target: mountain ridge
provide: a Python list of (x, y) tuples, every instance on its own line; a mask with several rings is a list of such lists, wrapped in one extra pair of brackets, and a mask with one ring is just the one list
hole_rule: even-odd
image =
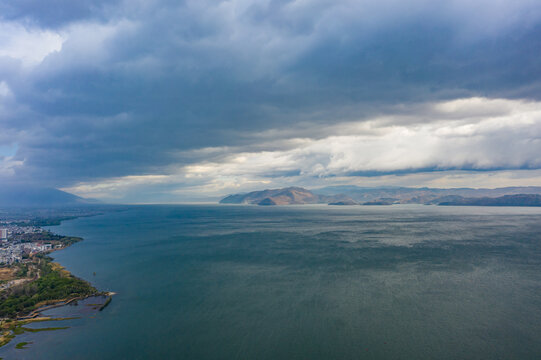
[(64, 191), (53, 188), (18, 185), (5, 185), (0, 186), (0, 207), (40, 207), (45, 206), (50, 207), (80, 205), (89, 205), (99, 203), (98, 201), (90, 199), (86, 199)]
[(313, 204), (346, 201), (351, 200), (343, 195), (337, 195), (331, 196), (315, 194), (311, 191), (300, 187), (286, 187), (288, 188), (274, 189), (268, 189), (241, 194), (235, 194), (229, 195), (219, 201), (222, 204), (245, 204), (268, 205), (288, 205)]
[[(336, 186), (310, 190), (300, 187), (291, 187), (276, 189), (269, 189), (229, 195), (220, 200), (221, 204), (285, 205), (308, 204), (353, 205), (357, 204), (374, 205), (409, 204), (436, 204), (444, 203), (449, 206), (453, 202), (458, 205), (463, 204), (473, 203), (476, 201), (467, 199), (491, 199), (506, 196), (516, 196), (513, 200), (505, 199), (510, 203), (520, 203), (521, 199), (527, 203), (534, 201), (531, 196), (541, 195), (541, 187), (509, 187), (489, 189), (459, 188), (444, 189), (423, 187), (422, 188), (392, 187), (366, 188), (349, 185), (347, 186)], [(344, 191), (340, 193), (335, 193), (340, 190)], [(491, 201), (484, 200), (486, 204)]]
[(541, 195), (537, 194), (515, 194), (513, 195), (506, 195), (499, 197), (491, 198), (487, 197), (475, 198), (464, 198), (441, 202), (437, 205), (452, 206), (516, 206), (541, 207)]

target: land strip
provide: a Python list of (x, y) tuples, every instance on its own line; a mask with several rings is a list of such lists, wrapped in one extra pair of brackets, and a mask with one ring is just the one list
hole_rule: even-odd
[[(110, 302), (111, 294), (99, 291), (88, 282), (74, 276), (59, 264), (53, 262), (48, 254), (56, 250), (62, 249), (82, 240), (81, 238), (57, 235), (36, 226), (36, 222), (25, 221), (21, 222), (0, 223), (0, 227), (9, 228), (9, 237), (2, 239), (0, 247), (0, 347), (8, 343), (18, 334), (26, 331), (31, 332), (36, 329), (22, 328), (28, 322), (57, 320), (40, 316), (43, 311), (59, 306), (63, 306), (78, 300), (93, 296), (108, 296), (106, 303)], [(57, 224), (56, 220), (52, 219), (45, 224)], [(61, 328), (46, 328), (43, 330), (56, 330)]]

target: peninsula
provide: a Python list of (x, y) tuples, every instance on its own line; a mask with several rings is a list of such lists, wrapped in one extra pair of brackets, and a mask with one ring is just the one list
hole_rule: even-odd
[[(38, 321), (59, 320), (44, 317), (40, 315), (42, 311), (52, 307), (65, 305), (74, 301), (92, 296), (102, 296), (106, 299), (110, 299), (110, 294), (98, 290), (86, 281), (76, 277), (57, 263), (53, 262), (49, 254), (54, 251), (63, 249), (83, 239), (76, 237), (57, 235), (40, 227), (45, 225), (58, 224), (63, 220), (74, 216), (36, 217), (35, 213), (31, 215), (24, 215), (20, 213), (2, 211), (0, 220), (0, 346), (6, 345), (17, 335), (34, 329), (24, 328), (27, 323)], [(52, 330), (57, 328), (45, 328)], [(87, 210), (86, 215), (90, 214)]]

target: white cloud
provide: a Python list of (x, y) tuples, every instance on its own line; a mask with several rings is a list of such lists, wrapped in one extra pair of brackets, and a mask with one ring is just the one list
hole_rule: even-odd
[(23, 165), (24, 161), (20, 160), (15, 160), (14, 157), (16, 154), (18, 148), (18, 144), (8, 142), (8, 138), (0, 135), (0, 180), (3, 178), (8, 178), (15, 174), (15, 168)]
[(5, 81), (1, 81), (0, 84), (0, 103), (3, 99), (4, 98), (11, 97), (12, 95), (11, 89), (9, 87)]
[(34, 66), (40, 63), (45, 57), (54, 52), (61, 50), (64, 39), (59, 33), (53, 31), (30, 27), (26, 27), (19, 23), (0, 22), (0, 57), (9, 57), (21, 61), (24, 66)]
[[(178, 184), (189, 192), (215, 192), (285, 183), (313, 184), (316, 178), (346, 178), (353, 172), (384, 172), (417, 171), (427, 168), (503, 169), (540, 166), (540, 103), (502, 99), (470, 98), (444, 102), (397, 106), (393, 115), (387, 111), (396, 101), (416, 101), (468, 94), (538, 97), (534, 58), (529, 45), (541, 15), (537, 0), (459, 0), (439, 1), (363, 0), (231, 1), (191, 0), (180, 2), (139, 0), (117, 2), (95, 8), (91, 16), (54, 24), (54, 30), (36, 27), (40, 13), (16, 22), (0, 22), (0, 138), (16, 138), (27, 161), (17, 175), (35, 179), (37, 173), (52, 184), (71, 187), (76, 192), (104, 197), (130, 189)], [(113, 120), (118, 112), (129, 114), (126, 121)], [(360, 118), (378, 111), (385, 115)], [(90, 182), (73, 185), (82, 178)]]
[(417, 115), (422, 118), (431, 117), (431, 121), (411, 124), (400, 116), (378, 118), (357, 124), (347, 123), (334, 127), (339, 134), (319, 139), (304, 140), (295, 148), (275, 151), (245, 152), (231, 155), (227, 161), (193, 165), (185, 168), (190, 177), (211, 176), (215, 174), (229, 175), (242, 174), (262, 175), (286, 171), (299, 170), (305, 176), (321, 177), (343, 175), (353, 172), (392, 172), (431, 168), (447, 169), (452, 168), (481, 170), (501, 168), (541, 167), (541, 103), (511, 100), (471, 98), (435, 104), (425, 107), (425, 112)]
[(120, 198), (133, 188), (136, 188), (140, 186), (149, 186), (171, 182), (172, 180), (171, 176), (161, 175), (141, 175), (137, 176), (128, 176), (108, 179), (103, 181), (81, 183), (61, 189), (84, 197), (93, 198), (101, 198), (116, 199)]
[[(357, 123), (342, 123), (331, 128), (335, 133), (327, 137), (312, 139), (300, 137), (286, 143), (288, 148), (257, 151), (246, 151), (222, 148), (217, 151), (207, 148), (199, 150), (207, 155), (225, 151), (230, 154), (221, 156), (215, 161), (205, 161), (182, 167), (166, 175), (117, 178), (89, 184), (82, 184), (66, 189), (82, 195), (104, 196), (128, 188), (168, 184), (168, 189), (177, 187), (179, 191), (172, 191), (173, 196), (200, 194), (217, 195), (229, 192), (251, 190), (263, 187), (294, 185), (322, 186), (331, 183), (345, 183), (358, 182), (359, 177), (351, 177), (352, 173), (384, 173), (380, 175), (361, 176), (364, 185), (398, 184), (413, 186), (427, 185), (444, 187), (463, 186), (485, 187), (515, 185), (541, 185), (541, 170), (515, 170), (522, 168), (540, 169), (541, 165), (541, 103), (501, 99), (471, 98), (416, 106), (420, 118), (430, 117), (432, 121), (417, 123), (411, 119), (412, 115), (400, 115), (380, 117)], [(426, 169), (448, 169), (441, 172), (426, 172)], [(406, 176), (396, 174), (404, 171), (413, 173)]]
[[(108, 23), (92, 22), (83, 22), (74, 24), (62, 29), (61, 33), (63, 41), (62, 45), (62, 49), (45, 61), (38, 70), (40, 76), (50, 76), (56, 72), (60, 73), (79, 68), (98, 68), (105, 65), (108, 67), (117, 66), (123, 66), (122, 59), (113, 59), (117, 50), (118, 43), (124, 41), (134, 41), (130, 37), (138, 29), (138, 24), (134, 22), (124, 19), (120, 19)], [(132, 61), (141, 61), (138, 58)]]

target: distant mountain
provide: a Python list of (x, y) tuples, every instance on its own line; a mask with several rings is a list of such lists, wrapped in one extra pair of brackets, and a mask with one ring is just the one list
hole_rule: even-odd
[(348, 199), (334, 202), (329, 202), (328, 205), (334, 205), (338, 206), (343, 205), (359, 205), (358, 203), (352, 200), (346, 200)]
[(392, 198), (379, 198), (381, 199), (365, 202), (364, 201), (363, 205), (391, 205), (399, 202), (397, 201), (399, 200)]
[(458, 197), (468, 198), (487, 197), (492, 198), (506, 195), (527, 194), (541, 194), (541, 187), (510, 187), (491, 189), (458, 188), (450, 189), (427, 188), (387, 187), (368, 188), (349, 185), (345, 186), (334, 186), (311, 190), (314, 194), (327, 195), (340, 193), (360, 203), (374, 202), (381, 203), (408, 203), (431, 204), (437, 204), (444, 201), (450, 201)]
[(537, 207), (541, 206), (541, 195), (535, 194), (519, 194), (515, 195), (507, 195), (499, 197), (493, 198), (486, 197), (478, 198), (464, 198), (456, 199), (449, 201), (444, 201), (437, 203), (440, 205), (470, 206), (530, 206)]
[(4, 185), (0, 184), (0, 207), (41, 207), (46, 206), (50, 207), (59, 206), (80, 205), (96, 203), (97, 201), (85, 199), (80, 197), (57, 189), (15, 185)]
[(289, 205), (294, 204), (308, 204), (327, 203), (331, 205), (353, 205), (357, 204), (370, 205), (413, 204), (470, 205), (479, 205), (483, 203), (489, 206), (536, 206), (537, 196), (541, 196), (541, 187), (510, 187), (491, 189), (458, 188), (452, 189), (424, 188), (390, 187), (366, 188), (347, 185), (349, 186), (336, 186), (310, 190), (298, 187), (291, 187), (280, 189), (274, 189), (250, 192), (251, 193), (229, 195), (219, 202), (225, 204)]
[(343, 201), (352, 201), (352, 200), (342, 195), (329, 196), (316, 194), (306, 189), (298, 187), (287, 187), (289, 188), (277, 189), (271, 189), (260, 191), (256, 191), (244, 194), (236, 194), (227, 196), (220, 201), (221, 204), (246, 204), (269, 205), (283, 205), (306, 204), (313, 204), (334, 202)]

